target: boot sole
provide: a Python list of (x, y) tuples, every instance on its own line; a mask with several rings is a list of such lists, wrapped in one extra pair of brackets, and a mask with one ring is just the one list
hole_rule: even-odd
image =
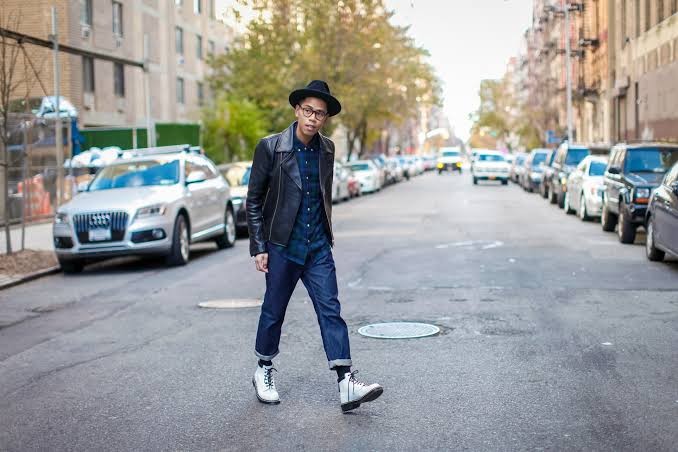
[(260, 397), (256, 388), (256, 384), (254, 378), (252, 379), (252, 383), (255, 389), (255, 393), (257, 398), (259, 401), (260, 402), (266, 404), (275, 405), (280, 403), (280, 400), (272, 401), (263, 399)]
[(382, 395), (383, 391), (383, 387), (378, 387), (363, 396), (361, 399), (343, 404), (341, 406), (342, 412), (345, 412), (353, 410), (359, 407), (363, 403), (371, 402), (375, 400)]

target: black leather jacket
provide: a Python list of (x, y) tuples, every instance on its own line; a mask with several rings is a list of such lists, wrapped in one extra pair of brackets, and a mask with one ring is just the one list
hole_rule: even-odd
[[(294, 123), (284, 131), (264, 138), (258, 144), (255, 150), (248, 188), (246, 204), (247, 221), (250, 240), (250, 252), (252, 256), (267, 252), (266, 242), (287, 246), (302, 199), (302, 185), (299, 167), (293, 151), (293, 143)], [(324, 206), (323, 222), (332, 244), (334, 243), (331, 220), (333, 172), (334, 168), (334, 142), (319, 133), (320, 149), (320, 185)]]

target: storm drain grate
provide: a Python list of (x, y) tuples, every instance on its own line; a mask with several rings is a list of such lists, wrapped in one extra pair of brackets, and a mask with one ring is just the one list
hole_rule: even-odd
[(258, 307), (262, 305), (262, 300), (256, 299), (223, 299), (221, 300), (212, 300), (198, 303), (198, 306), (202, 308), (221, 309), (236, 309)]
[(382, 323), (372, 324), (359, 328), (358, 333), (366, 337), (384, 339), (406, 339), (426, 337), (437, 334), (441, 331), (437, 326), (429, 324), (412, 322), (393, 322), (389, 323)]

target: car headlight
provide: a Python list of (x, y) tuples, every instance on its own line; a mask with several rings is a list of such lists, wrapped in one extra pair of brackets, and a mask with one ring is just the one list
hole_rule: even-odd
[(56, 224), (69, 224), (69, 218), (67, 213), (61, 212), (57, 212), (55, 216), (54, 221)]
[(135, 216), (135, 219), (140, 219), (165, 215), (167, 205), (163, 204), (156, 204), (154, 205), (147, 206), (138, 209)]
[(636, 188), (634, 192), (634, 198), (638, 199), (639, 198), (644, 198), (646, 199), (650, 197), (650, 192), (651, 192), (650, 188)]

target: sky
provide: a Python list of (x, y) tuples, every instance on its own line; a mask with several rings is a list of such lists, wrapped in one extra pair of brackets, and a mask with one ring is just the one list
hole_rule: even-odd
[(490, 78), (499, 78), (504, 74), (509, 57), (518, 55), (522, 34), (531, 25), (533, 0), (386, 0), (387, 7), (395, 12), (394, 23), (401, 25), (411, 25), (410, 34), (419, 46), (426, 48), (431, 54), (430, 61), (444, 85), (444, 109), (457, 135), (464, 140), (468, 138), (471, 125), (468, 115), (478, 108), (479, 100), (478, 93), (480, 80)]
[[(479, 100), (478, 93), (480, 81), (487, 78), (499, 78), (504, 74), (509, 57), (518, 55), (522, 34), (531, 24), (533, 0), (385, 0), (387, 7), (395, 12), (393, 22), (398, 25), (409, 25), (411, 35), (419, 46), (426, 48), (431, 54), (430, 62), (443, 83), (444, 109), (458, 137), (467, 140), (471, 123), (467, 116), (478, 108)], [(217, 9), (222, 11), (234, 0), (216, 0)]]

